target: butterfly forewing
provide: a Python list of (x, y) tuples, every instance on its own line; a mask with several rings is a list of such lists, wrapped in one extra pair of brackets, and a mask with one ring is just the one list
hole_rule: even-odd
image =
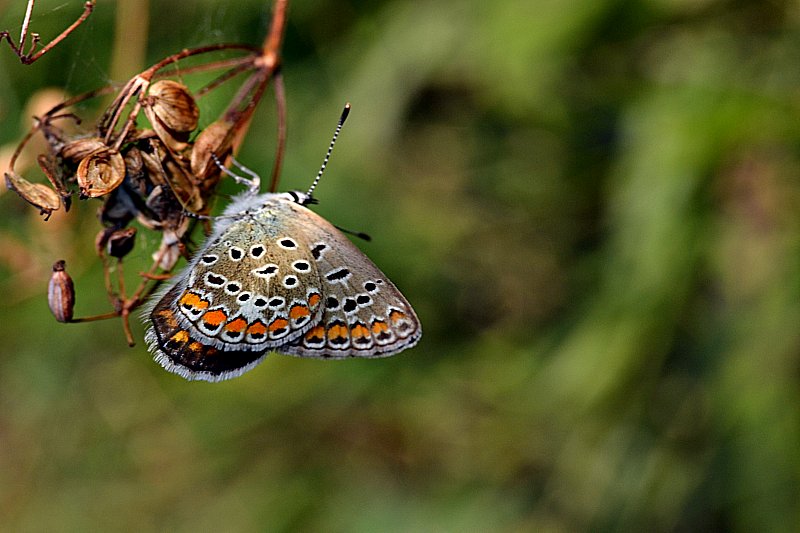
[(299, 214), (296, 220), (302, 221), (302, 233), (308, 237), (311, 253), (319, 275), (324, 309), (321, 320), (297, 340), (277, 349), (282, 353), (310, 357), (332, 358), (389, 356), (414, 345), (421, 337), (421, 326), (410, 304), (370, 259), (337, 229), (317, 214), (299, 205), (294, 205)]

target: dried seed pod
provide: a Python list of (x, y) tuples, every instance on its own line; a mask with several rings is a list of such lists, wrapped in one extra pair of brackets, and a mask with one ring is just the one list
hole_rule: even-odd
[(183, 253), (183, 246), (177, 232), (170, 230), (165, 230), (162, 234), (162, 241), (159, 249), (151, 255), (155, 261), (158, 261), (159, 268), (165, 271), (171, 271)]
[(199, 109), (187, 87), (181, 83), (171, 80), (161, 80), (152, 84), (148, 92), (148, 97), (149, 106), (155, 115), (165, 127), (175, 132), (191, 132), (197, 127), (199, 116)]
[(127, 255), (133, 249), (135, 242), (136, 228), (124, 228), (113, 231), (108, 238), (106, 246), (107, 251), (110, 256), (120, 259)]
[(123, 157), (117, 152), (108, 150), (90, 155), (81, 160), (76, 173), (81, 197), (98, 197), (106, 195), (121, 184), (125, 176), (125, 163)]
[(52, 189), (42, 184), (32, 183), (13, 172), (5, 172), (6, 187), (14, 191), (30, 204), (40, 209), (40, 214), (45, 215), (45, 220), (49, 219), (50, 215), (55, 211), (59, 209), (61, 205), (61, 200), (58, 194)]
[(63, 174), (60, 170), (55, 160), (51, 155), (41, 154), (37, 158), (37, 162), (42, 170), (57, 193), (60, 196), (66, 211), (69, 211), (71, 204), (71, 194), (67, 188), (66, 184), (63, 178)]
[(199, 116), (199, 110), (187, 88), (180, 83), (170, 80), (160, 80), (152, 85), (143, 106), (146, 115), (158, 137), (168, 148), (175, 152), (180, 152), (188, 147), (189, 133), (197, 127)]
[(70, 277), (65, 270), (65, 261), (59, 260), (52, 267), (52, 273), (48, 288), (48, 301), (50, 309), (57, 321), (62, 322), (70, 322), (73, 317), (73, 310), (75, 302), (75, 296), (74, 285)]
[(198, 179), (202, 180), (220, 172), (212, 157), (214, 153), (220, 160), (224, 160), (230, 150), (234, 136), (233, 128), (235, 123), (220, 119), (207, 126), (196, 138), (191, 152), (190, 165), (192, 172)]
[(59, 154), (63, 159), (74, 162), (79, 162), (89, 156), (103, 151), (109, 149), (99, 137), (89, 137), (71, 141), (65, 145)]

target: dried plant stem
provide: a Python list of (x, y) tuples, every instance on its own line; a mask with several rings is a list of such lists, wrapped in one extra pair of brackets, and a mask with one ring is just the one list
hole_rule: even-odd
[(276, 103), (277, 117), (277, 130), (276, 151), (270, 183), (269, 191), (273, 193), (277, 191), (279, 179), (281, 174), (287, 134), (287, 126), (285, 88), (282, 75), (279, 70), (274, 77), (274, 87)]
[(27, 53), (24, 50), (29, 32), (29, 27), (35, 0), (28, 0), (26, 11), (23, 21), (19, 41), (19, 46), (15, 44), (8, 31), (4, 31), (0, 32), (0, 42), (4, 39), (8, 42), (12, 50), (17, 56), (23, 64), (31, 64), (37, 60), (68, 36), (90, 16), (95, 6), (95, 0), (89, 0), (84, 3), (84, 11), (70, 26), (35, 53), (34, 52), (40, 40), (39, 34), (33, 33), (30, 49)]

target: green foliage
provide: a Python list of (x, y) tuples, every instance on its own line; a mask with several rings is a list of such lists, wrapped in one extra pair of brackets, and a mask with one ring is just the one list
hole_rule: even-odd
[[(506, 0), (496, 2), (399, 0), (379, 2), (296, 2), (284, 45), (290, 131), (282, 188), (305, 188), (313, 178), (342, 105), (352, 101), (353, 111), (319, 190), (319, 212), (337, 224), (373, 234), (373, 243), (360, 245), (414, 303), (426, 331), (418, 347), (390, 360), (329, 363), (273, 356), (242, 378), (219, 384), (189, 383), (158, 368), (141, 343), (129, 350), (116, 322), (57, 325), (47, 310), (45, 291), (51, 262), (64, 257), (77, 284), (79, 315), (107, 311), (99, 263), (93, 255), (96, 204), (81, 201), (69, 215), (43, 223), (11, 193), (0, 196), (0, 514), (12, 530), (653, 531), (691, 530), (794, 531), (799, 525), (800, 463), (800, 167), (798, 7), (790, 2)], [(23, 68), (6, 48), (0, 49), (0, 142), (12, 147), (27, 127), (26, 102), (48, 85), (73, 93), (105, 84), (112, 41), (120, 38), (111, 3), (100, 3), (90, 21), (41, 61)], [(260, 44), (269, 16), (262, 2), (161, 2), (151, 2), (148, 62), (188, 46), (235, 41)], [(271, 168), (275, 122), (271, 102), (263, 101), (239, 158), (266, 176)], [(45, 39), (67, 24), (80, 7), (38, 2), (33, 26)], [(0, 22), (16, 33), (25, 2), (15, 2)], [(149, 254), (140, 250), (127, 269), (131, 277)]]

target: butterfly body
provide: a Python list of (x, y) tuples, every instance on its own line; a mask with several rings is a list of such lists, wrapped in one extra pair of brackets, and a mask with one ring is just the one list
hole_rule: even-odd
[(168, 370), (191, 380), (218, 381), (234, 377), (254, 367), (271, 351), (304, 357), (339, 359), (349, 357), (382, 357), (392, 355), (416, 344), (421, 335), (421, 326), (410, 304), (378, 268), (334, 226), (304, 206), (311, 198), (301, 193), (260, 194), (244, 193), (236, 198), (215, 222), (211, 235), (184, 270), (169, 282), (148, 313), (149, 327), (146, 339), (155, 359)]

